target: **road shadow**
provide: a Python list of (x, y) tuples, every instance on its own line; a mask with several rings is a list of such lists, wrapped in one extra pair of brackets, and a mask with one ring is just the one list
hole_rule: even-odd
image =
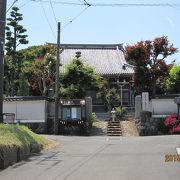
[(61, 152), (48, 152), (47, 154), (45, 153), (40, 153), (32, 154), (32, 156), (20, 162), (13, 165), (12, 168), (15, 169), (19, 167), (29, 163), (30, 164), (34, 163), (33, 164), (33, 168), (35, 166), (46, 166), (46, 169), (49, 169), (54, 167), (60, 163), (62, 162), (62, 161), (59, 156), (59, 153)]
[(105, 136), (106, 134), (105, 130), (99, 127), (92, 127), (90, 134), (90, 136)]

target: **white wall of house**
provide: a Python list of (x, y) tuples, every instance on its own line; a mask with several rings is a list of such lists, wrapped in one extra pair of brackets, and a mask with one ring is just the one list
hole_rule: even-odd
[(38, 123), (45, 122), (46, 120), (46, 114), (47, 104), (45, 100), (37, 100), (35, 101), (4, 101), (3, 106), (3, 113), (14, 113), (15, 115), (15, 121), (18, 121), (22, 123)]
[(173, 113), (177, 113), (178, 109), (177, 111), (177, 105), (174, 101), (174, 99), (151, 99), (150, 104), (150, 110), (152, 113), (152, 115), (168, 115)]
[[(177, 104), (174, 102), (174, 98), (170, 98), (168, 99), (151, 99), (148, 103), (148, 110), (145, 110), (152, 112), (152, 117), (160, 118), (165, 117), (173, 113), (178, 113), (178, 111)], [(141, 96), (136, 96), (135, 101), (135, 118), (139, 118), (140, 116), (140, 112), (144, 111), (143, 110), (142, 106), (143, 102), (142, 103), (143, 99)]]

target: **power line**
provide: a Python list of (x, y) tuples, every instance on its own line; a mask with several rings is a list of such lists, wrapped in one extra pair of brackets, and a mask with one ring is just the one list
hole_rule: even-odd
[(63, 30), (69, 25), (73, 22), (85, 12), (90, 6), (90, 5), (86, 7), (79, 13), (73, 18), (71, 18), (73, 19), (69, 21), (62, 29)]
[[(86, 4), (83, 3), (76, 3), (70, 2), (66, 2), (60, 1), (62, 2), (58, 1), (52, 1), (52, 3), (57, 4), (70, 5), (80, 5), (81, 6)], [(36, 2), (40, 2), (41, 1), (43, 3), (49, 3), (49, 0), (32, 0), (30, 1)]]
[(53, 6), (52, 1), (50, 0), (50, 3), (53, 14), (56, 24), (58, 24), (57, 20)]
[[(85, 1), (81, 3), (79, 0), (80, 3), (70, 2), (58, 1), (52, 0), (54, 1), (50, 1), (55, 4), (70, 5), (83, 6), (87, 6), (91, 5), (89, 6), (100, 7), (165, 7), (180, 6), (180, 3), (89, 3), (85, 0), (82, 1)], [(44, 3), (49, 3), (49, 0), (42, 0), (40, 1)], [(38, 2), (41, 0), (31, 0), (31, 1)]]
[(31, 0), (28, 0), (27, 2), (19, 6), (20, 10), (22, 8), (31, 2)]
[(10, 12), (9, 11), (14, 5), (18, 0), (14, 0), (14, 1), (8, 9), (7, 9), (6, 13)]
[(98, 4), (92, 4), (92, 6), (101, 7), (109, 7), (107, 6), (112, 7), (169, 7), (176, 6), (180, 6), (180, 3), (149, 3), (145, 4), (145, 3), (129, 4), (128, 3), (126, 4), (127, 3), (115, 4), (108, 4), (98, 3), (100, 4), (96, 3)]
[(170, 6), (173, 8), (179, 11), (180, 11), (180, 8), (175, 6)]
[(82, 0), (86, 3), (83, 4), (91, 6), (92, 5), (85, 0)]
[(38, 1), (40, 2), (40, 5), (42, 9), (44, 16), (51, 30), (52, 34), (56, 40), (56, 36), (55, 35), (52, 27), (47, 16), (45, 9), (42, 2), (40, 1), (42, 0)]

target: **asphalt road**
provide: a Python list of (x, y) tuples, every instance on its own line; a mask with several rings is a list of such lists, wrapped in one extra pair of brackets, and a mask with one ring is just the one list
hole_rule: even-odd
[(180, 162), (165, 162), (165, 156), (169, 154), (176, 155), (176, 147), (180, 147), (180, 136), (173, 136), (133, 137), (135, 138), (127, 137), (105, 137), (107, 136), (99, 137), (80, 137), (48, 136), (50, 138), (60, 142), (60, 144), (57, 148), (45, 153), (31, 157), (27, 160), (14, 165), (0, 172), (0, 180), (162, 180), (180, 180)]

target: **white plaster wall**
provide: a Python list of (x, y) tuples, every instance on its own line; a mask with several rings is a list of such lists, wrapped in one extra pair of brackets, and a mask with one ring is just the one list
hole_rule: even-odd
[(174, 99), (151, 99), (150, 104), (150, 110), (152, 113), (152, 115), (168, 115), (172, 113), (177, 113), (178, 109), (177, 111), (177, 105), (174, 101)]
[(46, 120), (46, 101), (44, 100), (40, 100), (38, 101), (5, 101), (3, 104), (3, 113), (14, 113), (16, 121), (25, 122), (23, 123), (34, 122), (45, 122)]

